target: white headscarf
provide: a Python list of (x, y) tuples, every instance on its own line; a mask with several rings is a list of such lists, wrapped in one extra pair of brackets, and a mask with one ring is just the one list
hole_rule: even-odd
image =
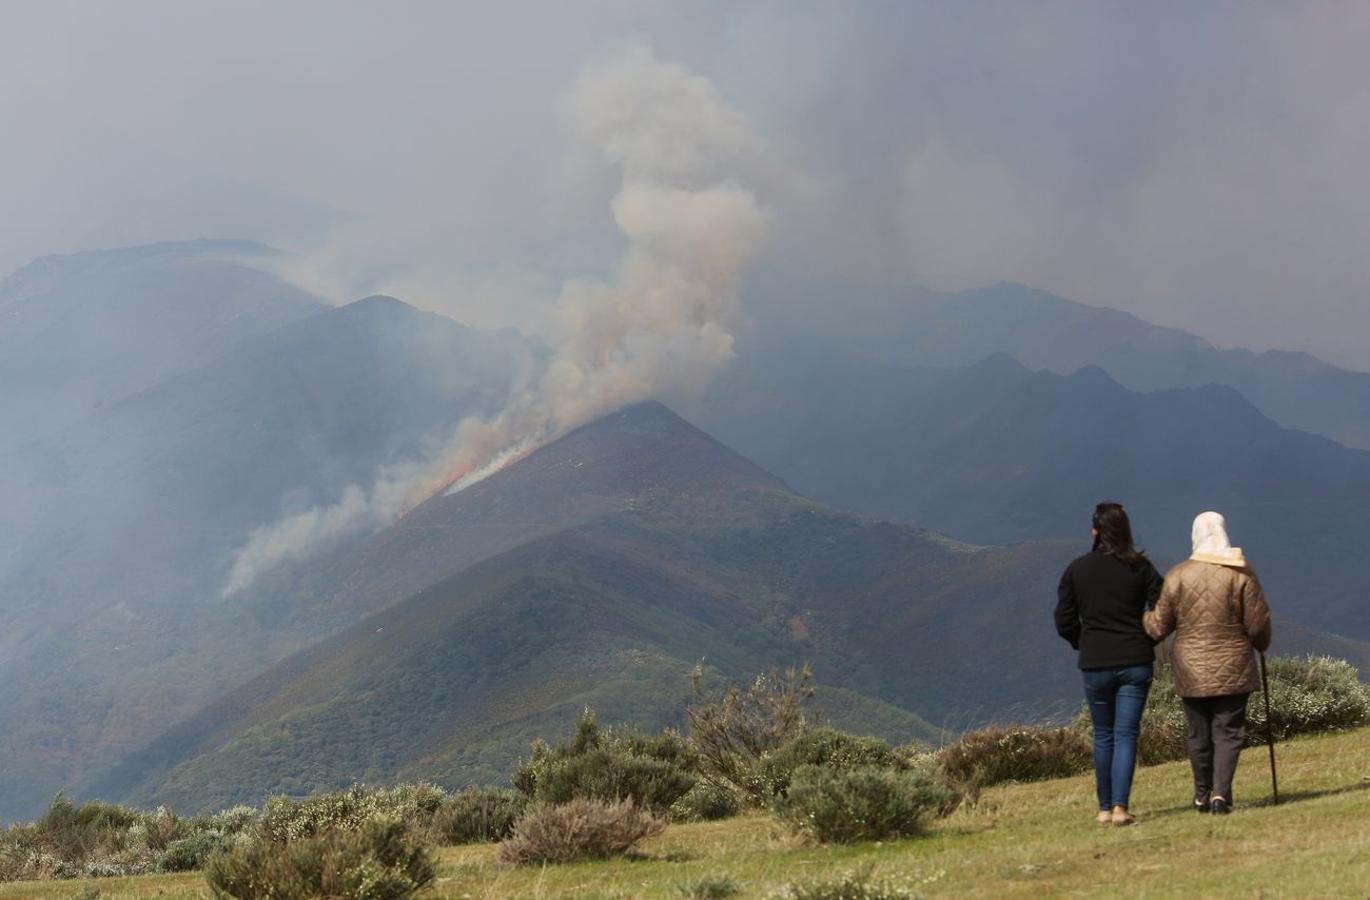
[(1198, 561), (1238, 567), (1245, 567), (1246, 561), (1241, 548), (1232, 547), (1226, 528), (1224, 516), (1216, 512), (1209, 511), (1200, 514), (1194, 521), (1192, 531), (1192, 551), (1191, 559)]

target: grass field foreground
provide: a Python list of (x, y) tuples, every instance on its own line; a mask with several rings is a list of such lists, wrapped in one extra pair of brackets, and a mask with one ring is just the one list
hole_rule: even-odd
[[(920, 839), (840, 847), (816, 846), (792, 837), (767, 817), (745, 817), (722, 822), (675, 826), (643, 846), (642, 859), (513, 870), (496, 865), (493, 845), (439, 849), (439, 879), (426, 896), (448, 898), (681, 898), (681, 886), (708, 876), (727, 876), (742, 889), (737, 898), (767, 898), (785, 883), (828, 877), (872, 863), (876, 874), (924, 897), (1087, 896), (1102, 893), (1148, 897), (1197, 896), (1370, 898), (1370, 730), (1300, 739), (1278, 748), (1282, 802), (1271, 805), (1268, 761), (1263, 747), (1245, 751), (1237, 783), (1238, 810), (1230, 817), (1198, 816), (1189, 809), (1190, 776), (1187, 762), (1139, 770), (1133, 805), (1140, 823), (1124, 829), (1095, 824), (1092, 776), (989, 789), (975, 808), (958, 811)], [(178, 875), (0, 885), (0, 898), (72, 898), (98, 888), (100, 897), (210, 897), (200, 873)]]

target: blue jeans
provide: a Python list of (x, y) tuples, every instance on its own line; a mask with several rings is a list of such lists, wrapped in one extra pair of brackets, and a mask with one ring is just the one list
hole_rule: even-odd
[(1099, 806), (1101, 810), (1109, 810), (1113, 806), (1128, 807), (1135, 765), (1140, 724), (1153, 675), (1152, 664), (1120, 668), (1083, 670), (1084, 687), (1093, 726), (1094, 763)]

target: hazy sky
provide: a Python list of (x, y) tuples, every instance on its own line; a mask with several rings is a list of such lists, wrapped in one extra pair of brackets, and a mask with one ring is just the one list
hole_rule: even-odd
[(45, 253), (204, 236), (254, 237), (304, 254), (299, 276), (341, 301), (380, 289), (476, 323), (535, 322), (567, 274), (601, 269), (617, 259), (620, 239), (609, 209), (619, 172), (567, 134), (566, 91), (580, 71), (636, 42), (708, 79), (757, 136), (742, 173), (771, 216), (760, 265), (879, 282), (915, 281), (950, 288), (1014, 279), (1196, 331), (1220, 344), (1303, 348), (1370, 370), (1370, 92), (1364, 54), (1370, 40), (1368, 3), (798, 3), (623, 2), (619, 3), (67, 2), (0, 0), (0, 271)]

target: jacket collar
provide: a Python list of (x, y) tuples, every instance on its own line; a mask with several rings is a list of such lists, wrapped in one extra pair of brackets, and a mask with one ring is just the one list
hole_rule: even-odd
[(1196, 552), (1191, 555), (1190, 560), (1236, 568), (1245, 568), (1247, 563), (1241, 548), (1229, 547), (1220, 552)]

